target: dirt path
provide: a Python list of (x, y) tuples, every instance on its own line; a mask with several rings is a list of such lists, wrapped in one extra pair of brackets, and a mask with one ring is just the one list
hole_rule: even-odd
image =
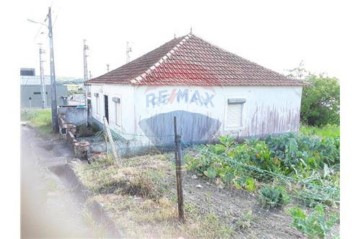
[(66, 164), (68, 160), (72, 159), (72, 152), (65, 142), (56, 136), (53, 136), (46, 139), (38, 137), (35, 130), (27, 126), (21, 126), (21, 230), (22, 238), (98, 238), (99, 236), (90, 225), (91, 219), (84, 207), (76, 198), (73, 191), (65, 186), (60, 179), (47, 169), (50, 166)]

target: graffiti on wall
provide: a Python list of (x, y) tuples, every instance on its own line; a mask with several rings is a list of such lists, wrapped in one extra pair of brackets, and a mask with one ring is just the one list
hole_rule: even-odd
[(168, 89), (163, 89), (156, 92), (146, 93), (146, 108), (161, 106), (175, 103), (176, 102), (180, 104), (194, 104), (198, 106), (209, 107), (214, 107), (213, 100), (215, 96), (215, 93), (210, 91), (200, 90), (178, 89), (166, 90)]
[(166, 113), (158, 114), (149, 118), (140, 121), (139, 124), (140, 127), (148, 137), (153, 144), (158, 145), (170, 145), (174, 143), (174, 116), (177, 118), (178, 130), (182, 137), (182, 142), (186, 143), (207, 142), (212, 139), (212, 138), (218, 131), (222, 123), (218, 120), (202, 114), (192, 112), (184, 111), (173, 111)]

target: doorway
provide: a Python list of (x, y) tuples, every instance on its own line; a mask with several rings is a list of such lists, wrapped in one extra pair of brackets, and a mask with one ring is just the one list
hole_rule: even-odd
[(106, 95), (104, 95), (104, 110), (105, 116), (107, 120), (108, 124), (109, 122), (109, 117), (108, 102), (108, 96)]

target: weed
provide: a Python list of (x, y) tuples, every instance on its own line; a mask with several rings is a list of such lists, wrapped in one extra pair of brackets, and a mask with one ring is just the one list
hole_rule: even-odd
[(292, 225), (300, 231), (310, 238), (324, 238), (331, 229), (335, 223), (337, 223), (339, 219), (336, 214), (331, 214), (325, 213), (324, 206), (319, 203), (309, 215), (301, 209), (296, 207), (289, 210), (290, 214), (292, 217), (293, 221)]
[(252, 210), (249, 210), (241, 217), (236, 221), (236, 228), (240, 228), (238, 229), (243, 230), (250, 228), (254, 220), (254, 216), (253, 215)]
[(52, 126), (51, 111), (50, 109), (27, 109), (21, 111), (21, 120), (28, 121), (30, 121), (30, 125), (38, 129), (39, 129), (40, 133), (46, 135), (46, 134), (50, 134), (52, 130)]
[(270, 208), (281, 207), (287, 203), (289, 199), (289, 198), (286, 192), (283, 188), (279, 187), (265, 185), (265, 186), (260, 189), (259, 194), (259, 200), (261, 204), (265, 207)]
[(217, 216), (213, 213), (210, 213), (201, 218), (202, 219), (199, 223), (197, 228), (195, 227), (190, 228), (189, 234), (197, 238), (231, 238), (234, 233), (234, 229), (228, 226), (221, 222)]
[(340, 127), (337, 125), (333, 125), (329, 124), (320, 128), (306, 125), (302, 125), (300, 128), (300, 133), (306, 135), (317, 135), (321, 137), (332, 137), (330, 138), (340, 137)]
[(80, 125), (75, 128), (77, 128), (76, 133), (77, 131), (77, 136), (81, 137), (85, 137), (92, 136), (97, 132), (98, 132), (97, 130), (92, 127), (87, 127), (87, 125), (85, 124), (81, 125)]

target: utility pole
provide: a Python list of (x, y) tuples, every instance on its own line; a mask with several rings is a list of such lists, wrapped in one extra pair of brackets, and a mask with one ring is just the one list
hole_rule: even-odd
[(126, 63), (129, 63), (130, 61), (130, 52), (132, 52), (132, 48), (131, 48), (129, 43), (127, 40), (126, 45)]
[(51, 98), (52, 118), (52, 124), (53, 132), (56, 133), (59, 131), (58, 123), (57, 110), (57, 106), (56, 87), (55, 66), (54, 58), (53, 37), (52, 26), (51, 7), (49, 7), (49, 11), (47, 16), (48, 18), (49, 39), (50, 57), (50, 67), (51, 87)]
[(86, 39), (84, 39), (83, 42), (83, 53), (84, 69), (84, 84), (88, 79), (88, 68), (87, 64), (88, 50), (89, 48), (87, 44), (86, 43)]
[(89, 126), (89, 122), (88, 120), (90, 112), (89, 109), (88, 98), (88, 86), (86, 82), (87, 82), (88, 78), (88, 68), (87, 64), (88, 50), (89, 48), (87, 44), (86, 43), (86, 39), (84, 39), (83, 42), (83, 52), (84, 70), (84, 83), (85, 95), (84, 100), (85, 98), (85, 104), (87, 111), (87, 115), (86, 119), (87, 123), (87, 126)]
[(43, 64), (44, 60), (42, 58), (42, 54), (46, 52), (42, 49), (42, 45), (43, 44), (39, 43), (39, 52), (40, 70), (40, 77), (42, 93), (42, 109), (47, 108), (47, 101), (46, 90), (46, 86), (44, 76), (44, 71)]
[(84, 81), (85, 97), (85, 104), (88, 108), (87, 98), (88, 92), (88, 85), (87, 87), (86, 82), (88, 79), (88, 67), (87, 63), (88, 51), (89, 48), (87, 44), (86, 43), (86, 39), (84, 39), (83, 42), (83, 56), (84, 72)]

